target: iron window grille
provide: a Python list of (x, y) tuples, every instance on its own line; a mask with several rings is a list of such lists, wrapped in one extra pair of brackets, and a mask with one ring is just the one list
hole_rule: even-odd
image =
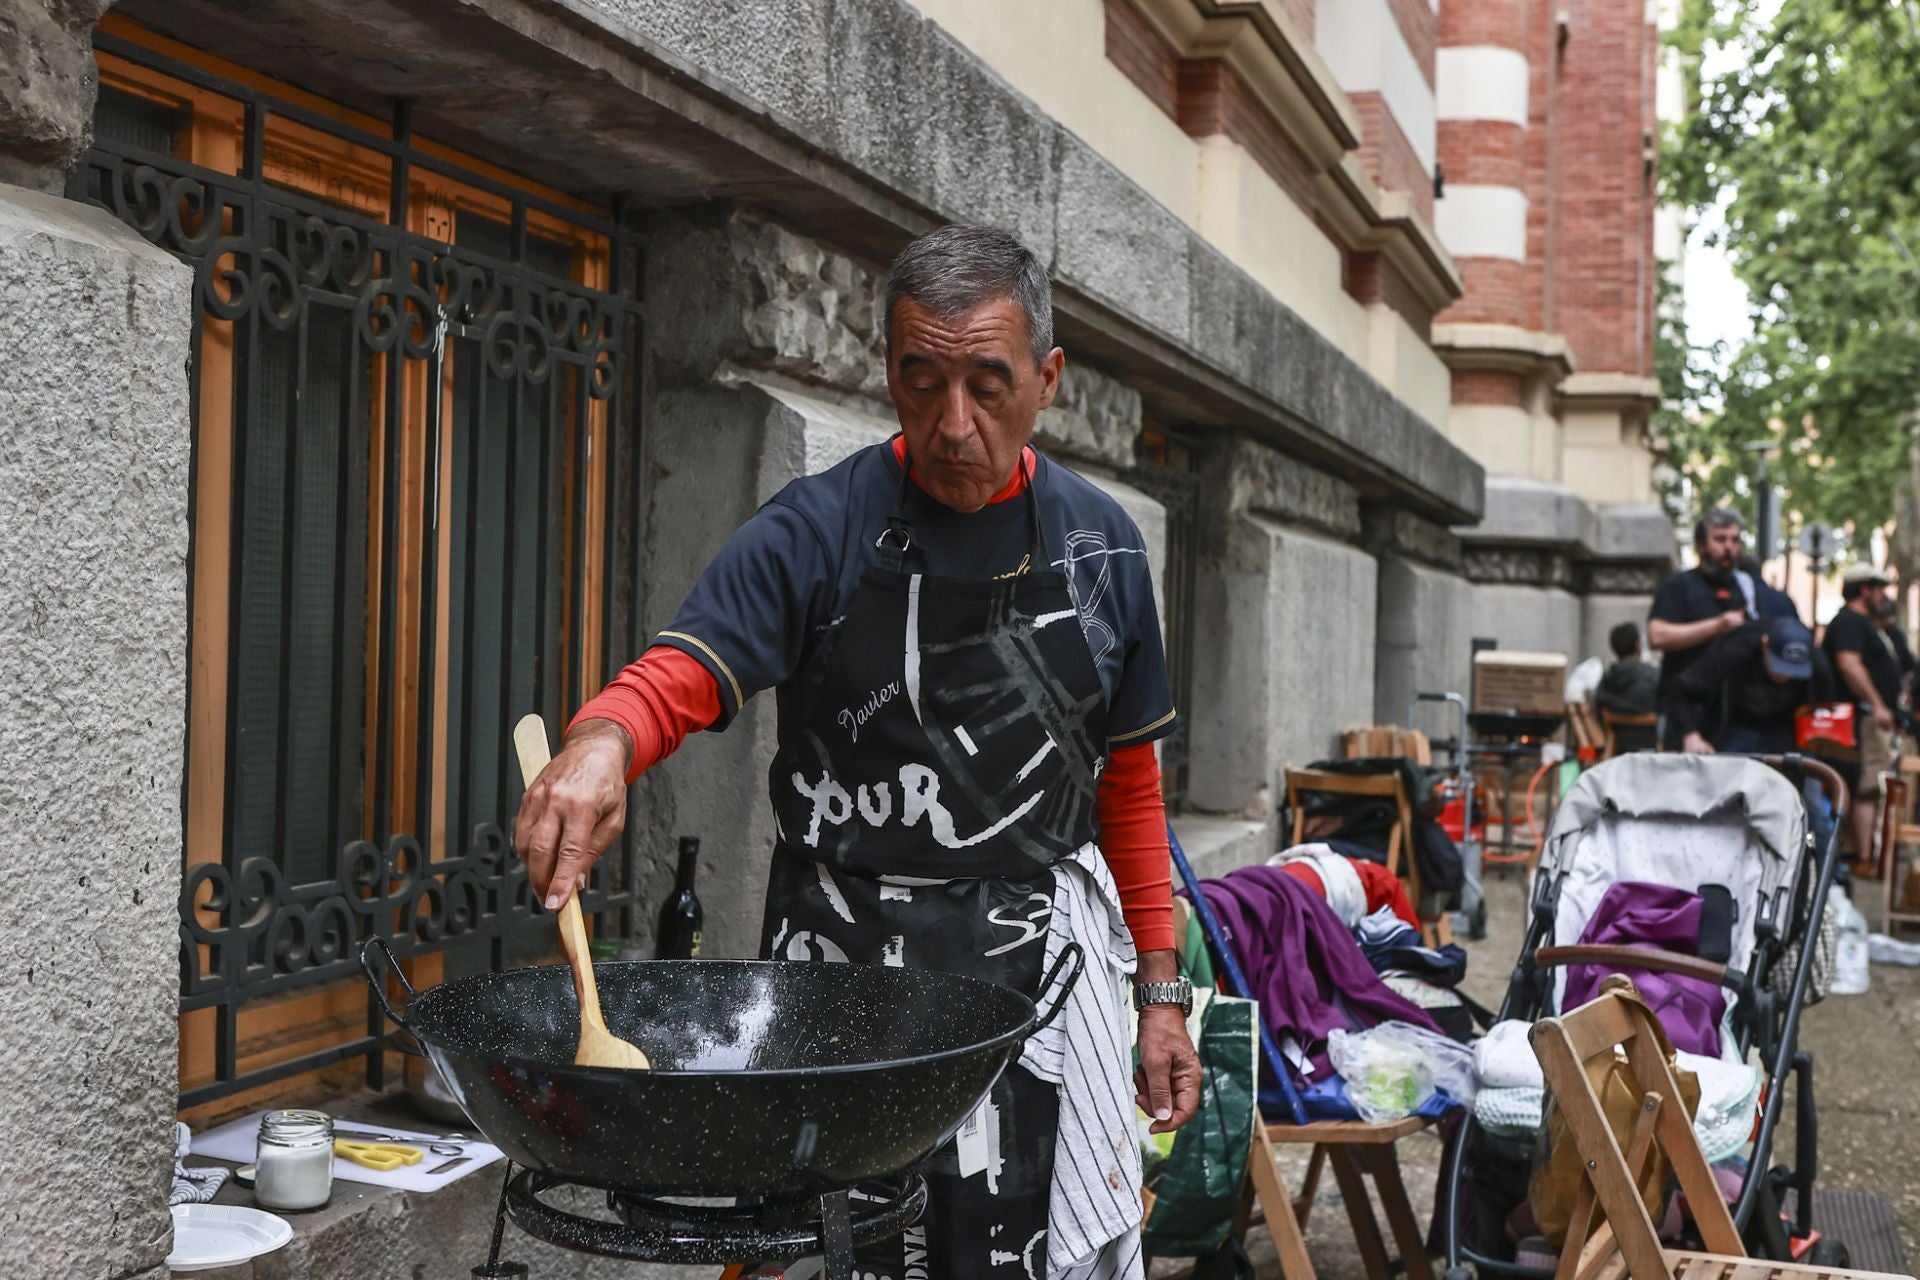
[[(245, 114), (236, 173), (178, 157), (167, 108), (103, 87), (94, 147), (70, 180), (69, 196), (95, 202), (195, 269), (193, 502), (231, 501), (220, 848), (189, 848), (180, 904), (180, 1011), (214, 1010), (213, 1078), (181, 1090), (183, 1108), (360, 1057), (369, 1086), (385, 1084), (387, 1032), (369, 992), (363, 1033), (288, 1059), (242, 1069), (238, 1019), (242, 1006), (356, 976), (359, 945), (380, 936), (402, 957), (441, 953), (451, 969), (493, 968), (552, 949), (553, 932), (507, 835), (521, 789), (507, 735), (518, 716), (538, 709), (555, 729), (640, 638), (637, 250), (623, 233), (618, 209), (590, 214), (417, 146), (408, 103), (397, 103), (385, 134), (100, 32), (96, 51), (211, 94)], [(266, 148), (273, 123), (378, 157), (387, 183), (385, 216), (270, 180)], [(597, 866), (582, 905), (604, 928), (626, 935), (636, 905), (630, 835)], [(461, 212), (443, 239), (409, 228), (417, 177), (485, 194), (506, 217)], [(574, 236), (605, 246), (604, 287), (576, 279)], [(215, 442), (231, 455), (231, 493), (208, 493), (201, 471)], [(209, 340), (231, 352), (231, 387), (205, 385)], [(197, 524), (189, 580), (203, 573)], [(183, 826), (198, 781), (183, 779)]]

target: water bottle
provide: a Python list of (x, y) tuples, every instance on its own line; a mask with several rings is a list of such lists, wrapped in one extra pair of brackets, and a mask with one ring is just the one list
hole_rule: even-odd
[(1833, 995), (1858, 995), (1868, 992), (1870, 979), (1870, 956), (1867, 921), (1848, 897), (1837, 894), (1829, 900), (1834, 904), (1836, 932), (1835, 968), (1830, 990)]

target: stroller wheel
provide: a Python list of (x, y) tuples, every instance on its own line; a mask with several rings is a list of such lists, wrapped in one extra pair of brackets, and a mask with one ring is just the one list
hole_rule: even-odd
[(1815, 1266), (1843, 1269), (1851, 1267), (1850, 1251), (1844, 1242), (1839, 1240), (1824, 1237), (1814, 1243), (1806, 1261)]

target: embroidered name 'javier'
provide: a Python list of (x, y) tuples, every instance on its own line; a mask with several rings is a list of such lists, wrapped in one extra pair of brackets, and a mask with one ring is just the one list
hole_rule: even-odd
[(886, 704), (899, 694), (899, 681), (895, 680), (870, 692), (864, 703), (854, 707), (843, 708), (838, 717), (838, 723), (850, 733), (851, 741), (857, 742), (860, 728)]

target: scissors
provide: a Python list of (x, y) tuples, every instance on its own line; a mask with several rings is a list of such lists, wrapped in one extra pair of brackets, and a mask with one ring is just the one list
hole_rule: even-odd
[(416, 1146), (364, 1142), (336, 1138), (333, 1149), (335, 1156), (375, 1171), (388, 1172), (402, 1167), (419, 1163), (423, 1158), (423, 1151)]
[(451, 1133), (438, 1138), (428, 1138), (385, 1132), (356, 1126), (335, 1124), (335, 1134), (347, 1133), (356, 1144), (397, 1144), (415, 1149), (422, 1148), (436, 1155), (451, 1156), (466, 1154), (466, 1146), (476, 1140), (467, 1134), (459, 1132)]

